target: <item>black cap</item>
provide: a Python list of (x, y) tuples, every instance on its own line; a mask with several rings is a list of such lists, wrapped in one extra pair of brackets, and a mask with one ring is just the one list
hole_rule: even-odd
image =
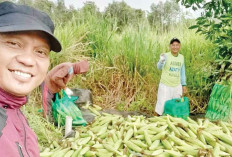
[(171, 45), (174, 41), (175, 42), (181, 43), (179, 39), (177, 38), (172, 38), (170, 42)]
[(54, 33), (54, 25), (52, 21), (49, 16), (45, 13), (31, 7), (24, 5), (18, 5), (11, 2), (3, 2), (1, 3), (0, 4), (0, 32), (9, 32), (30, 31), (41, 31), (45, 32), (48, 36), (50, 42), (51, 50), (55, 51), (56, 52), (60, 52), (62, 48), (60, 42), (55, 38)]

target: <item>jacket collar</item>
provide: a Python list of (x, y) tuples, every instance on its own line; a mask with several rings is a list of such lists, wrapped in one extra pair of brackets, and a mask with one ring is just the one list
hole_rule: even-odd
[(0, 87), (0, 106), (6, 108), (14, 109), (18, 109), (22, 106), (27, 103), (27, 98), (26, 96), (18, 97), (13, 95), (9, 93), (8, 93), (2, 89)]

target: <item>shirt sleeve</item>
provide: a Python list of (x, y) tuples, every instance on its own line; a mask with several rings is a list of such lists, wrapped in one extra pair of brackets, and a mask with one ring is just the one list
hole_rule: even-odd
[(167, 58), (165, 54), (165, 60), (163, 62), (160, 58), (157, 64), (157, 66), (158, 70), (162, 70), (165, 64)]
[(182, 86), (186, 86), (187, 85), (186, 82), (186, 78), (185, 69), (185, 65), (184, 62), (181, 68), (181, 84)]
[(48, 115), (52, 114), (52, 101), (54, 97), (55, 94), (51, 93), (53, 92), (50, 92), (46, 84), (45, 83), (44, 81), (40, 86), (42, 93), (42, 104), (44, 112), (44, 117), (46, 117)]

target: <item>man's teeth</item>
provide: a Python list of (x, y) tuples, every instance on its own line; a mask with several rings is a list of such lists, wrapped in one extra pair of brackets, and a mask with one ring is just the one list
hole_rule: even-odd
[(22, 76), (26, 78), (30, 78), (32, 76), (30, 74), (17, 71), (14, 71), (14, 73), (20, 76)]

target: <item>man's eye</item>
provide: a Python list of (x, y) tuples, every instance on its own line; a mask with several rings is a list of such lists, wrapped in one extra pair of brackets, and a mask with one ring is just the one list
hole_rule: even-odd
[(18, 46), (20, 45), (16, 42), (11, 41), (7, 41), (6, 43), (11, 46)]
[(39, 53), (44, 55), (47, 54), (43, 51), (36, 51)]
[(42, 56), (48, 56), (48, 52), (42, 50), (38, 50), (37, 53)]

